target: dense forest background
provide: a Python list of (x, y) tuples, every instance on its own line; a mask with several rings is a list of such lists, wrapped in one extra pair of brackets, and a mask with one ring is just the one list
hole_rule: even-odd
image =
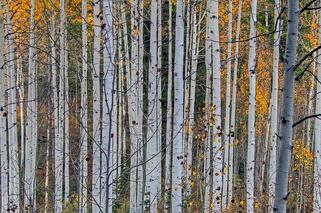
[(315, 212), (321, 212), (321, 108), (320, 9), (321, 2), (317, 0), (220, 0), (15, 0), (0, 0), (0, 120), (1, 212), (174, 212)]

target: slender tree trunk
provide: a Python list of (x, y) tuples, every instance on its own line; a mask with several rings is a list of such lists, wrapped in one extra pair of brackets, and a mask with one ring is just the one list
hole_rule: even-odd
[(277, 145), (277, 141), (278, 113), (278, 80), (279, 58), (279, 50), (281, 33), (280, 30), (281, 29), (280, 22), (277, 18), (280, 14), (281, 4), (279, 0), (275, 0), (274, 17), (274, 23), (276, 27), (276, 32), (274, 35), (273, 63), (272, 83), (271, 112), (271, 133), (270, 140), (271, 138), (270, 147), (270, 152), (269, 173), (268, 171), (269, 176), (268, 181), (269, 179), (269, 211), (272, 212), (273, 210), (273, 201), (275, 196), (276, 166)]
[[(212, 105), (212, 92), (211, 90), (213, 82), (212, 77), (213, 64), (212, 61), (212, 51), (213, 41), (212, 43), (213, 35), (213, 25), (214, 27), (213, 20), (213, 5), (214, 5), (212, 0), (208, 0), (206, 10), (206, 32), (205, 51), (206, 73), (206, 98), (205, 96), (206, 121), (209, 121), (210, 117), (209, 109)], [(205, 178), (204, 185), (204, 201), (203, 212), (209, 212), (211, 207), (210, 204), (211, 200), (212, 182), (212, 178), (213, 176), (211, 166), (211, 160), (212, 150), (210, 149), (211, 145), (212, 134), (211, 133), (213, 128), (209, 125), (205, 128), (207, 128), (207, 139), (204, 146), (204, 156), (205, 154), (204, 163), (204, 180)]]
[(213, 187), (213, 191), (212, 202), (214, 205), (214, 211), (219, 212), (221, 211), (222, 205), (221, 201), (222, 187), (223, 154), (221, 150), (222, 146), (222, 142), (221, 137), (222, 133), (221, 118), (221, 62), (220, 58), (219, 27), (219, 12), (218, 7), (219, 9), (218, 1), (214, 0), (213, 3), (213, 16), (210, 18), (213, 19), (213, 27), (212, 42), (213, 40), (212, 48), (213, 60), (212, 58), (213, 64), (213, 104), (215, 108), (214, 112), (214, 118), (215, 122), (213, 130)]
[(112, 150), (113, 150), (113, 145), (111, 142), (112, 117), (113, 109), (112, 109), (114, 97), (113, 91), (114, 85), (114, 68), (113, 37), (113, 18), (112, 14), (113, 2), (112, 0), (103, 0), (104, 14), (104, 21), (105, 25), (104, 30), (104, 54), (104, 81), (103, 95), (104, 99), (103, 104), (103, 124), (102, 157), (102, 177), (103, 181), (101, 186), (103, 191), (102, 194), (102, 200), (103, 212), (111, 213), (113, 204), (112, 195), (113, 185), (112, 181), (113, 171), (113, 164), (114, 162)]
[(255, 180), (254, 182), (255, 170), (255, 149), (256, 145), (255, 136), (255, 117), (256, 95), (256, 25), (257, 21), (256, 17), (257, 7), (257, 0), (252, 0), (251, 7), (250, 32), (250, 36), (249, 47), (250, 45), (248, 65), (250, 85), (249, 98), (249, 107), (248, 126), (248, 130), (247, 165), (247, 183), (246, 187), (247, 197), (247, 212), (254, 212), (254, 188)]
[(148, 83), (148, 115), (147, 144), (146, 167), (146, 181), (147, 179), (146, 188), (146, 201), (149, 205), (148, 207), (150, 212), (156, 212), (157, 206), (160, 190), (160, 185), (158, 181), (159, 177), (160, 167), (161, 165), (159, 160), (158, 160), (161, 154), (161, 146), (160, 141), (158, 141), (159, 126), (158, 109), (159, 104), (158, 95), (158, 89), (159, 73), (157, 69), (158, 68), (158, 64), (157, 31), (157, 0), (151, 0), (151, 25), (150, 48), (150, 63)]
[[(231, 169), (229, 169), (229, 176), (233, 177), (234, 167), (234, 149), (236, 137), (236, 114), (237, 94), (237, 76), (238, 72), (239, 52), (239, 42), (236, 42), (235, 47), (235, 55), (234, 62), (233, 79), (232, 94), (231, 115), (230, 136), (230, 161), (229, 165)], [(238, 12), (237, 25), (236, 35), (235, 40), (238, 41), (240, 37), (241, 22), (242, 12), (242, 0), (239, 0)], [(230, 189), (229, 196), (230, 194), (233, 199), (233, 182), (228, 185), (232, 186)], [(233, 181), (233, 178), (232, 179), (230, 177), (229, 181)]]
[(284, 213), (286, 212), (286, 205), (288, 193), (288, 180), (292, 150), (292, 134), (293, 114), (294, 110), (293, 108), (294, 96), (295, 64), (297, 49), (298, 30), (299, 12), (299, 0), (292, 0), (288, 2), (288, 27), (286, 49), (285, 53), (284, 74), (283, 99), (282, 102), (281, 128), (280, 143), (281, 145), (279, 153), (279, 158), (277, 162), (277, 168), (276, 179), (275, 192), (274, 211)]
[(172, 196), (171, 209), (178, 213), (182, 213), (182, 184), (184, 152), (183, 149), (183, 140), (184, 106), (184, 78), (183, 74), (184, 64), (184, 19), (183, 15), (184, 5), (184, 0), (177, 0), (176, 13), (175, 48), (174, 75), (174, 106), (173, 129), (173, 153), (172, 176)]
[(5, 75), (6, 75), (4, 67), (4, 46), (5, 48), (4, 39), (4, 21), (2, 15), (0, 17), (0, 141), (1, 173), (1, 212), (7, 212), (9, 205), (9, 182), (8, 172), (9, 174), (8, 167), (8, 155), (7, 132), (6, 123), (7, 119), (7, 110), (5, 106), (6, 89), (5, 86)]
[(100, 205), (101, 205), (100, 194), (100, 160), (101, 154), (100, 156), (101, 150), (100, 151), (101, 143), (101, 121), (100, 123), (101, 118), (100, 105), (101, 107), (100, 90), (100, 59), (101, 39), (100, 41), (101, 35), (101, 23), (99, 15), (101, 11), (100, 6), (100, 1), (96, 1), (93, 6), (94, 14), (94, 36), (93, 59), (93, 69), (92, 73), (93, 83), (93, 160), (92, 193), (93, 200), (92, 205), (92, 212), (101, 212)]
[(14, 48), (12, 26), (11, 17), (12, 15), (9, 9), (9, 5), (7, 3), (6, 8), (7, 16), (6, 31), (8, 44), (7, 45), (7, 51), (8, 49), (7, 58), (7, 63), (9, 80), (8, 97), (8, 122), (9, 156), (9, 208), (15, 211), (20, 211), (19, 186), (20, 186), (19, 181), (19, 159), (18, 154), (17, 127), (17, 116), (16, 111), (17, 107), (16, 92), (16, 72), (14, 60), (15, 56), (14, 52)]
[(223, 189), (222, 208), (226, 208), (230, 205), (231, 197), (230, 193), (232, 193), (232, 180), (233, 173), (231, 173), (228, 171), (233, 170), (231, 162), (233, 157), (230, 152), (233, 150), (230, 141), (230, 122), (231, 100), (231, 82), (232, 48), (232, 41), (233, 19), (233, 4), (232, 0), (229, 0), (229, 10), (228, 33), (228, 38), (227, 63), (227, 70), (226, 85), (226, 89), (225, 93), (226, 93), (225, 119), (225, 123), (224, 128), (225, 128), (224, 137), (224, 162), (223, 183)]
[(191, 9), (192, 17), (191, 23), (192, 29), (192, 34), (191, 41), (192, 39), (191, 50), (191, 58), (190, 85), (189, 108), (189, 119), (188, 126), (189, 124), (188, 130), (189, 132), (187, 140), (188, 147), (187, 156), (187, 184), (186, 188), (187, 194), (187, 199), (192, 199), (190, 198), (192, 191), (192, 186), (195, 180), (192, 176), (193, 146), (193, 130), (195, 123), (194, 113), (195, 111), (195, 103), (196, 99), (195, 95), (196, 91), (196, 85), (197, 67), (198, 63), (199, 47), (200, 37), (198, 36), (200, 25), (197, 21), (197, 8), (195, 4)]
[(18, 90), (20, 115), (20, 159), (20, 165), (22, 168), (26, 166), (24, 165), (25, 159), (25, 130), (24, 111), (24, 78), (22, 68), (22, 57), (19, 57), (17, 63), (17, 70), (18, 74), (17, 79)]
[(29, 64), (28, 87), (28, 92), (27, 115), (27, 126), (26, 149), (26, 157), (25, 178), (24, 182), (25, 194), (25, 199), (24, 203), (26, 208), (33, 212), (35, 211), (36, 195), (35, 197), (36, 178), (35, 174), (36, 164), (36, 156), (37, 136), (36, 111), (37, 113), (36, 104), (36, 79), (35, 44), (35, 37), (34, 30), (35, 26), (34, 21), (34, 13), (35, 1), (31, 0), (31, 5), (30, 28), (30, 36), (29, 59)]
[(144, 149), (143, 123), (144, 117), (144, 113), (143, 109), (144, 97), (143, 93), (144, 77), (144, 49), (144, 1), (138, 1), (139, 11), (139, 49), (138, 70), (139, 74), (138, 79), (138, 88), (137, 95), (138, 93), (137, 108), (137, 119), (139, 136), (138, 145), (139, 149), (138, 156), (138, 163), (139, 165), (137, 169), (137, 196), (137, 209), (140, 213), (143, 209), (143, 200), (144, 195), (143, 186), (143, 180), (144, 176), (143, 173)]
[[(61, 107), (60, 94), (60, 86), (58, 84), (58, 79), (60, 83), (60, 74), (58, 77), (56, 59), (57, 58), (56, 49), (55, 44), (56, 46), (55, 35), (55, 16), (53, 13), (52, 17), (51, 38), (53, 39), (51, 45), (51, 51), (52, 57), (51, 61), (52, 65), (51, 70), (52, 68), (52, 77), (53, 75), (52, 83), (54, 98), (53, 96), (54, 117), (55, 121), (54, 122), (54, 152), (55, 158), (54, 156), (55, 161), (54, 165), (55, 179), (55, 192), (54, 196), (55, 204), (55, 212), (59, 213), (62, 212), (62, 181), (63, 150), (63, 146), (60, 135), (61, 121), (60, 111)], [(62, 0), (60, 3), (60, 8), (61, 12), (64, 12), (64, 1)], [(62, 44), (62, 37), (60, 34), (60, 44)], [(62, 25), (60, 27), (65, 25), (63, 23), (59, 23)]]
[(88, 77), (87, 54), (88, 49), (87, 38), (87, 0), (82, 0), (82, 69), (81, 92), (81, 99), (80, 122), (81, 120), (80, 127), (80, 137), (81, 135), (80, 144), (80, 152), (79, 185), (79, 212), (83, 213), (87, 212), (87, 200), (88, 168), (87, 162), (88, 148), (88, 98), (87, 83)]
[(165, 212), (171, 213), (171, 208), (172, 174), (172, 167), (173, 141), (173, 51), (173, 34), (172, 29), (173, 31), (172, 16), (172, 3), (173, 2), (169, 1), (169, 6), (168, 29), (168, 38), (169, 42), (168, 47), (168, 77), (167, 94), (167, 98), (166, 133), (166, 160), (165, 183)]
[(135, 212), (138, 211), (138, 190), (137, 186), (138, 182), (138, 167), (139, 139), (140, 130), (138, 128), (138, 84), (139, 72), (138, 68), (139, 64), (139, 29), (138, 22), (139, 18), (138, 9), (138, 0), (134, 0), (131, 6), (131, 31), (132, 29), (131, 38), (131, 46), (132, 44), (131, 53), (131, 69), (129, 82), (131, 83), (128, 85), (129, 91), (128, 97), (129, 105), (129, 113), (130, 121), (129, 123), (130, 127), (131, 149), (131, 155), (130, 188), (131, 192), (130, 197), (131, 208), (131, 212)]
[[(321, 154), (320, 156), (321, 148), (321, 120), (319, 119), (315, 119), (314, 132), (315, 132), (314, 143), (314, 177), (313, 194), (314, 192), (313, 201), (313, 211), (317, 212), (321, 212), (321, 190), (320, 192), (321, 186)], [(321, 114), (321, 84), (317, 82), (316, 97), (316, 102), (315, 113), (317, 114)], [(321, 80), (321, 57), (317, 57), (317, 79)], [(321, 32), (320, 30), (318, 34), (319, 40), (319, 45), (321, 45)], [(321, 23), (321, 14), (319, 11), (319, 19), (318, 21), (320, 25)], [(317, 53), (320, 54), (321, 50)]]
[(64, 63), (65, 67), (64, 68), (64, 137), (65, 135), (64, 142), (64, 201), (65, 203), (69, 201), (70, 187), (69, 181), (70, 175), (69, 166), (70, 162), (69, 143), (70, 134), (69, 131), (69, 113), (70, 115), (69, 108), (69, 85), (68, 64), (68, 53), (67, 48), (68, 50), (67, 35), (67, 30), (65, 27), (65, 34), (64, 32), (65, 40), (65, 45)]

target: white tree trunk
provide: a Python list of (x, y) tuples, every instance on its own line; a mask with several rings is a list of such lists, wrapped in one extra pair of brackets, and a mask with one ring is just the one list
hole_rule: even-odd
[(20, 211), (19, 190), (19, 162), (18, 151), (17, 128), (17, 115), (16, 111), (17, 107), (16, 92), (16, 71), (14, 61), (15, 56), (14, 53), (14, 48), (12, 27), (11, 14), (8, 4), (6, 6), (7, 17), (6, 30), (8, 44), (7, 45), (7, 51), (8, 49), (7, 58), (7, 63), (9, 80), (8, 97), (8, 122), (9, 156), (9, 209), (15, 209), (15, 211)]
[(17, 75), (18, 73), (17, 80), (18, 90), (20, 115), (20, 159), (20, 165), (23, 169), (25, 166), (24, 164), (25, 160), (25, 130), (24, 111), (24, 78), (22, 68), (22, 58), (21, 55), (18, 59), (17, 64)]
[[(63, 150), (63, 145), (60, 137), (61, 119), (59, 111), (61, 103), (59, 99), (60, 99), (60, 89), (58, 85), (58, 79), (60, 82), (60, 74), (59, 77), (57, 71), (56, 56), (57, 58), (55, 43), (56, 32), (55, 27), (56, 29), (55, 22), (55, 16), (53, 13), (52, 17), (51, 34), (52, 41), (51, 42), (51, 52), (52, 56), (51, 61), (52, 65), (51, 70), (52, 68), (52, 77), (53, 97), (54, 119), (54, 157), (55, 161), (54, 162), (55, 184), (54, 202), (55, 208), (55, 212), (58, 213), (62, 212), (62, 180)], [(64, 1), (60, 1), (60, 8), (61, 12), (64, 12)], [(62, 44), (62, 37), (60, 34), (60, 44)], [(65, 24), (60, 23), (62, 27)]]
[(70, 162), (69, 143), (69, 137), (70, 139), (69, 132), (69, 91), (68, 62), (68, 55), (67, 48), (68, 50), (67, 34), (67, 30), (65, 27), (65, 34), (64, 32), (65, 40), (65, 51), (64, 58), (65, 62), (64, 67), (64, 87), (65, 85), (64, 92), (64, 137), (65, 135), (64, 142), (64, 166), (65, 164), (64, 171), (64, 201), (65, 203), (69, 201), (69, 196), (70, 190), (69, 181), (70, 175), (69, 166)]
[(130, 58), (131, 66), (131, 71), (128, 79), (129, 83), (127, 88), (129, 92), (128, 94), (129, 120), (129, 124), (131, 144), (131, 156), (130, 185), (130, 196), (131, 212), (138, 212), (138, 190), (137, 186), (138, 182), (137, 166), (138, 164), (139, 136), (140, 132), (138, 128), (138, 104), (138, 82), (139, 72), (138, 68), (139, 64), (139, 51), (138, 47), (139, 43), (139, 30), (138, 21), (139, 17), (138, 12), (138, 0), (133, 0), (131, 7), (131, 47), (131, 60)]
[(281, 146), (279, 150), (279, 157), (277, 161), (277, 169), (275, 191), (274, 211), (279, 213), (286, 213), (286, 205), (288, 193), (288, 180), (290, 165), (292, 150), (292, 134), (293, 114), (294, 110), (293, 106), (294, 98), (294, 85), (295, 75), (294, 71), (296, 58), (297, 48), (298, 31), (299, 11), (299, 0), (292, 0), (288, 2), (288, 22), (287, 41), (285, 54), (284, 73), (284, 83), (283, 92), (281, 124), (281, 138), (280, 142)]
[[(212, 49), (213, 41), (212, 43), (213, 35), (212, 36), (213, 29), (213, 25), (214, 27), (212, 16), (213, 18), (213, 1), (208, 0), (206, 10), (206, 29), (205, 52), (206, 74), (206, 95), (205, 99), (206, 119), (208, 121), (210, 116), (208, 110), (212, 103), (212, 90), (211, 90), (213, 82), (212, 79), (212, 71), (213, 67), (212, 60)], [(205, 178), (204, 185), (204, 204), (203, 209), (205, 212), (210, 211), (210, 196), (212, 185), (211, 177), (212, 177), (210, 165), (211, 165), (211, 151), (210, 146), (211, 148), (210, 142), (212, 138), (211, 131), (212, 133), (212, 126), (206, 126), (208, 139), (207, 137), (204, 147), (204, 180)]]
[(36, 104), (36, 72), (35, 49), (35, 37), (34, 30), (35, 26), (34, 21), (34, 17), (35, 1), (31, 0), (31, 5), (30, 28), (30, 35), (29, 58), (29, 64), (28, 87), (28, 91), (27, 114), (27, 122), (26, 153), (25, 176), (24, 182), (25, 198), (24, 202), (25, 206), (29, 211), (34, 212), (36, 200), (35, 201), (36, 177), (35, 173), (36, 165), (36, 156), (37, 136), (36, 111), (37, 113)]
[(231, 101), (231, 81), (232, 47), (232, 41), (233, 19), (233, 4), (232, 0), (229, 0), (229, 10), (228, 33), (228, 38), (227, 61), (227, 66), (226, 89), (225, 93), (226, 95), (225, 111), (224, 138), (224, 163), (223, 182), (222, 208), (227, 208), (230, 204), (231, 199), (232, 187), (233, 172), (229, 172), (233, 170), (231, 162), (233, 161), (233, 155), (232, 157), (233, 149), (232, 144), (230, 144), (230, 123)]
[(92, 177), (92, 212), (102, 212), (100, 208), (101, 203), (100, 196), (101, 191), (100, 190), (100, 171), (101, 167), (100, 163), (101, 153), (100, 146), (101, 148), (101, 124), (100, 120), (101, 120), (100, 108), (101, 104), (100, 91), (100, 67), (101, 59), (100, 61), (101, 53), (100, 55), (101, 43), (101, 22), (99, 16), (101, 11), (100, 6), (100, 1), (95, 1), (93, 6), (94, 14), (94, 36), (93, 59), (93, 69), (92, 73), (93, 83), (93, 168), (92, 172), (93, 176)]
[[(231, 169), (229, 171), (229, 176), (233, 177), (234, 161), (234, 149), (236, 137), (236, 117), (237, 87), (237, 75), (238, 71), (239, 51), (239, 42), (236, 42), (235, 47), (235, 57), (233, 75), (233, 82), (231, 111), (231, 115), (230, 136), (230, 161), (229, 165)], [(235, 40), (238, 41), (240, 36), (241, 19), (242, 13), (242, 0), (240, 0), (238, 10), (237, 27)], [(229, 195), (233, 197), (232, 192), (233, 187), (232, 186), (229, 190)], [(230, 177), (229, 181), (233, 181), (233, 178), (232, 179)], [(233, 186), (233, 182), (228, 185)]]
[(4, 39), (4, 21), (2, 16), (0, 16), (0, 146), (1, 168), (1, 212), (7, 212), (9, 205), (9, 190), (8, 185), (9, 187), (8, 178), (8, 155), (7, 132), (6, 134), (7, 129), (6, 126), (7, 110), (5, 106), (5, 98), (6, 94), (5, 89), (6, 91), (5, 84), (5, 75), (6, 75), (4, 67), (4, 46), (5, 48)]
[(112, 117), (113, 109), (112, 110), (113, 102), (114, 74), (114, 69), (113, 40), (113, 19), (112, 12), (113, 0), (103, 0), (104, 14), (104, 21), (105, 25), (104, 32), (104, 56), (104, 81), (103, 98), (104, 96), (103, 106), (102, 143), (102, 180), (101, 187), (102, 211), (107, 213), (111, 213), (113, 204), (112, 195), (113, 185), (112, 181), (113, 171), (113, 164), (114, 162), (112, 150), (113, 150), (113, 146), (111, 138)]
[(250, 35), (249, 48), (250, 46), (249, 55), (248, 66), (250, 86), (249, 93), (249, 104), (248, 127), (248, 131), (247, 164), (246, 190), (247, 196), (247, 212), (254, 212), (254, 186), (255, 164), (255, 117), (256, 95), (256, 25), (257, 19), (256, 15), (257, 9), (257, 0), (252, 0), (251, 7), (250, 31)]
[(213, 165), (213, 190), (214, 192), (212, 198), (212, 202), (214, 205), (214, 211), (217, 212), (221, 211), (221, 201), (220, 197), (222, 193), (222, 181), (223, 159), (223, 154), (221, 150), (222, 146), (221, 136), (222, 132), (221, 121), (221, 62), (220, 58), (219, 27), (219, 19), (218, 0), (213, 0), (213, 12), (211, 17), (213, 20), (213, 32), (212, 36), (213, 45), (212, 43), (213, 65), (213, 104), (215, 107), (215, 113), (214, 118), (215, 122), (213, 130), (213, 156), (214, 160)]
[(172, 3), (173, 2), (169, 1), (169, 7), (168, 30), (168, 37), (169, 41), (168, 48), (168, 75), (167, 98), (167, 104), (166, 127), (166, 160), (165, 183), (165, 212), (171, 213), (171, 197), (172, 175), (172, 164), (173, 132), (173, 101), (172, 97), (173, 93), (173, 59), (173, 51), (172, 53), (173, 48), (172, 17)]
[(160, 126), (158, 114), (159, 99), (158, 92), (158, 81), (160, 80), (160, 76), (158, 70), (158, 58), (157, 35), (158, 30), (157, 25), (157, 0), (151, 0), (151, 25), (150, 48), (150, 61), (148, 89), (148, 116), (147, 143), (146, 166), (146, 193), (147, 195), (145, 200), (150, 205), (148, 207), (150, 212), (156, 212), (161, 187), (158, 181), (160, 178), (160, 169), (161, 143), (158, 139), (159, 130)]
[[(315, 132), (314, 143), (314, 183), (313, 187), (314, 191), (313, 202), (313, 211), (316, 212), (320, 212), (321, 210), (321, 177), (321, 154), (320, 156), (321, 148), (321, 120), (319, 119), (315, 119), (314, 132)], [(316, 102), (315, 113), (317, 114), (321, 114), (321, 85), (318, 81), (317, 83), (316, 98)], [(321, 57), (317, 57), (317, 79), (321, 80)], [(321, 32), (320, 30), (318, 35), (319, 39), (319, 45), (321, 45)], [(319, 24), (321, 24), (321, 20), (320, 11), (319, 14), (319, 21), (318, 19)], [(318, 51), (319, 55), (321, 51)]]
[(80, 119), (81, 123), (80, 124), (80, 156), (79, 160), (80, 164), (79, 173), (79, 213), (87, 213), (87, 195), (88, 173), (88, 166), (87, 162), (88, 148), (88, 99), (87, 83), (88, 77), (87, 79), (88, 74), (87, 57), (88, 46), (87, 41), (87, 0), (82, 0), (82, 69), (81, 92), (81, 102)]
[(178, 213), (182, 213), (182, 184), (184, 152), (183, 151), (183, 135), (184, 111), (184, 78), (183, 74), (184, 70), (184, 17), (183, 19), (184, 1), (182, 0), (177, 1), (176, 13), (175, 48), (174, 75), (174, 101), (173, 134), (173, 152), (172, 175), (172, 196), (171, 209)]
[(274, 35), (273, 63), (272, 83), (271, 112), (271, 130), (270, 141), (271, 139), (270, 146), (270, 157), (268, 178), (269, 182), (269, 211), (273, 213), (273, 203), (275, 195), (276, 167), (277, 144), (277, 140), (278, 114), (278, 80), (279, 58), (279, 48), (281, 36), (280, 27), (280, 20), (277, 19), (280, 13), (281, 5), (280, 0), (275, 0), (274, 17), (274, 23), (276, 28), (276, 32)]

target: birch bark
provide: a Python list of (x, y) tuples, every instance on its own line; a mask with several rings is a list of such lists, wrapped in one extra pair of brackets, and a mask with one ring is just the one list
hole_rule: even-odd
[(274, 35), (273, 63), (272, 84), (271, 110), (271, 137), (270, 135), (271, 140), (269, 170), (269, 198), (270, 196), (269, 202), (270, 212), (274, 211), (273, 210), (273, 200), (275, 196), (276, 166), (277, 145), (277, 141), (278, 113), (278, 80), (279, 58), (279, 49), (281, 32), (280, 31), (280, 21), (276, 18), (280, 15), (281, 4), (279, 0), (275, 0), (274, 17), (274, 24), (276, 28), (276, 32)]
[(282, 101), (281, 130), (281, 135), (279, 157), (277, 161), (277, 168), (275, 189), (274, 212), (280, 212), (285, 213), (288, 193), (288, 180), (290, 164), (292, 149), (292, 131), (293, 117), (294, 87), (294, 83), (295, 75), (294, 71), (297, 51), (298, 29), (299, 13), (299, 0), (292, 0), (288, 2), (288, 26), (284, 68), (284, 78), (283, 97)]
[(6, 6), (6, 11), (7, 15), (6, 19), (7, 23), (6, 24), (7, 44), (7, 51), (8, 49), (7, 58), (7, 63), (9, 80), (8, 97), (8, 132), (9, 168), (9, 208), (20, 211), (19, 188), (20, 188), (19, 179), (19, 165), (17, 133), (17, 116), (16, 111), (17, 107), (16, 92), (16, 71), (14, 61), (15, 55), (14, 48), (11, 15), (8, 4)]
[(249, 104), (248, 127), (248, 133), (247, 168), (247, 182), (246, 186), (247, 198), (247, 212), (254, 212), (254, 191), (255, 157), (255, 145), (256, 147), (255, 140), (255, 117), (256, 95), (256, 25), (257, 19), (256, 15), (257, 9), (257, 0), (252, 0), (251, 7), (250, 31), (250, 36), (249, 47), (250, 45), (248, 65), (250, 86), (249, 97)]
[(1, 168), (1, 212), (6, 212), (9, 206), (9, 182), (8, 172), (9, 174), (8, 167), (8, 150), (6, 121), (7, 121), (7, 110), (5, 106), (5, 98), (6, 94), (5, 81), (6, 80), (5, 75), (4, 62), (5, 64), (4, 51), (5, 44), (4, 39), (4, 22), (2, 14), (0, 16), (0, 146)]
[(172, 176), (172, 196), (171, 209), (178, 213), (182, 213), (182, 187), (183, 165), (184, 152), (183, 147), (183, 135), (184, 111), (184, 78), (183, 74), (184, 64), (184, 17), (183, 19), (184, 1), (182, 0), (177, 1), (176, 13), (175, 48), (174, 73), (174, 101), (173, 134), (173, 153)]

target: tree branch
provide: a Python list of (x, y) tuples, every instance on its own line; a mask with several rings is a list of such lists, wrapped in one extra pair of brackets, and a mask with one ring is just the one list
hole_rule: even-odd
[(317, 117), (321, 117), (321, 114), (313, 114), (315, 115), (310, 115), (303, 118), (296, 122), (292, 125), (292, 128), (296, 127), (298, 125), (308, 119), (316, 117), (319, 118)]

